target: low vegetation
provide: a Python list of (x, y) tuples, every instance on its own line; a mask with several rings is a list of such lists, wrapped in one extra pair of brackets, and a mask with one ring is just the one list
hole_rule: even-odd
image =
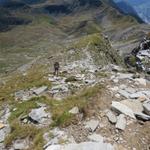
[(21, 90), (29, 89), (33, 87), (37, 87), (41, 86), (46, 85), (50, 87), (51, 85), (52, 84), (48, 81), (47, 76), (48, 75), (47, 68), (44, 66), (39, 65), (35, 66), (35, 65), (30, 69), (29, 69), (25, 75), (24, 75), (20, 73), (15, 73), (8, 78), (7, 79), (4, 84), (0, 86), (0, 103), (5, 103), (9, 102), (10, 103), (14, 103), (14, 99), (13, 94), (18, 91)]

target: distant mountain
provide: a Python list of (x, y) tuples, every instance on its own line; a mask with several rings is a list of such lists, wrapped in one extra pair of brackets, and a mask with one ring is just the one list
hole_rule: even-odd
[(112, 0), (113, 4), (124, 13), (127, 14), (134, 16), (135, 17), (139, 19), (137, 20), (142, 20), (144, 22), (150, 24), (150, 1), (148, 0)]

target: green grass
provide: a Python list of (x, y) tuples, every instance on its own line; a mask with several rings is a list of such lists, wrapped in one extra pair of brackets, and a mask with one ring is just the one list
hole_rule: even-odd
[(32, 149), (33, 150), (40, 150), (42, 149), (44, 144), (44, 140), (42, 135), (43, 133), (42, 129), (39, 129), (35, 127), (32, 125), (21, 125), (18, 121), (14, 120), (10, 125), (11, 129), (11, 133), (6, 137), (5, 142), (6, 147), (9, 147), (12, 143), (15, 140), (20, 139), (24, 139), (28, 138), (31, 142), (32, 140), (32, 145), (30, 146)]
[(32, 98), (31, 100), (20, 103), (13, 104), (12, 111), (15, 107), (17, 109), (16, 110), (12, 112), (8, 120), (11, 128), (11, 130), (10, 134), (6, 137), (5, 141), (5, 145), (8, 147), (11, 145), (14, 140), (19, 139), (24, 139), (28, 138), (31, 142), (32, 140), (32, 145), (30, 145), (30, 149), (35, 150), (41, 150), (44, 144), (43, 134), (44, 132), (50, 130), (47, 128), (37, 128), (36, 126), (32, 125), (25, 124), (21, 124), (20, 119), (22, 116), (26, 116), (31, 110), (32, 109), (37, 108), (37, 102), (42, 103), (47, 105), (47, 111), (51, 111), (52, 115), (53, 122), (50, 127), (56, 127), (54, 126), (64, 127), (68, 126), (73, 123), (77, 123), (78, 122), (75, 115), (70, 114), (69, 111), (71, 109), (75, 106), (78, 106), (80, 111), (82, 112), (82, 111), (96, 96), (96, 95), (102, 91), (104, 87), (102, 85), (98, 85), (96, 86), (87, 88), (81, 91), (76, 95), (71, 96), (67, 98), (60, 102), (49, 98), (45, 96)]
[(25, 76), (20, 73), (21, 74), (17, 73), (12, 74), (12, 76), (7, 79), (5, 84), (0, 86), (0, 103), (4, 102), (5, 103), (9, 102), (10, 103), (14, 103), (14, 99), (13, 94), (18, 91), (21, 90), (29, 89), (33, 87), (39, 87), (45, 85), (49, 87), (51, 86), (51, 84), (47, 77), (48, 75), (47, 68), (45, 68), (45, 66), (34, 65), (33, 67), (28, 70), (26, 75)]
[(98, 85), (94, 87), (90, 87), (85, 89), (81, 91), (77, 95), (71, 96), (67, 98), (61, 102), (55, 102), (55, 100), (52, 104), (52, 117), (54, 121), (53, 126), (67, 126), (71, 124), (72, 123), (76, 122), (75, 116), (68, 113), (69, 110), (76, 106), (82, 111), (89, 103), (92, 99), (93, 98), (99, 93), (100, 93), (104, 86)]
[(12, 111), (15, 107), (16, 109), (16, 110), (11, 112), (11, 114), (8, 120), (10, 125), (11, 130), (10, 134), (6, 137), (5, 142), (5, 144), (8, 148), (11, 145), (14, 140), (19, 139), (24, 139), (28, 138), (31, 142), (32, 140), (32, 145), (30, 145), (30, 149), (35, 150), (41, 150), (45, 143), (44, 144), (43, 133), (48, 129), (46, 128), (37, 128), (36, 126), (32, 125), (25, 124), (21, 124), (20, 119), (20, 118), (24, 116), (28, 116), (29, 112), (33, 109), (38, 107), (37, 102), (44, 102), (42, 101), (47, 99), (44, 97), (39, 97), (37, 98), (32, 98), (31, 100), (20, 103), (15, 103), (12, 108)]

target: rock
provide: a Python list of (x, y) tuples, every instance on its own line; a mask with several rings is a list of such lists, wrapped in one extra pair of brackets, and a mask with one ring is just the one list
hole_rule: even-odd
[[(58, 128), (55, 128), (49, 132), (46, 132), (43, 136), (45, 140), (47, 143), (44, 147), (45, 150), (48, 146), (53, 145), (55, 145), (60, 143), (60, 141), (64, 141), (66, 143), (62, 143), (64, 144), (69, 142), (70, 143), (75, 143), (75, 141), (73, 137), (69, 135), (64, 131), (63, 131)], [(50, 132), (53, 136), (52, 137), (48, 136), (50, 135)]]
[(119, 86), (118, 89), (123, 89), (121, 90), (126, 89), (127, 86), (124, 84), (123, 84)]
[(142, 91), (142, 93), (143, 93), (150, 98), (150, 90), (146, 90), (148, 91)]
[(93, 134), (88, 136), (88, 138), (90, 141), (97, 142), (101, 142), (101, 144), (104, 140), (104, 138), (100, 135), (95, 133)]
[(99, 121), (95, 120), (91, 120), (87, 122), (86, 121), (85, 128), (91, 129), (89, 130), (93, 132), (97, 129), (97, 128), (99, 125)]
[(119, 102), (113, 101), (112, 102), (112, 106), (111, 104), (112, 109), (118, 111), (116, 112), (120, 112), (134, 119), (136, 119), (133, 112), (130, 108), (123, 104)]
[(85, 82), (87, 84), (93, 84), (97, 81), (93, 80), (90, 80), (86, 79)]
[(45, 149), (48, 150), (114, 150), (113, 146), (112, 145), (108, 143), (98, 142), (82, 142), (84, 143), (75, 144), (59, 145), (52, 145)]
[(118, 93), (126, 98), (129, 98), (130, 97), (130, 93), (126, 92), (128, 91), (123, 90), (119, 90)]
[(51, 93), (65, 92), (68, 92), (69, 88), (68, 90), (68, 85), (66, 84), (60, 84), (62, 85), (57, 85), (53, 87), (52, 86)]
[(10, 131), (10, 127), (8, 125), (4, 127), (5, 128), (0, 129), (0, 143), (4, 141), (5, 138)]
[(114, 83), (118, 83), (120, 81), (117, 79), (113, 79), (113, 81)]
[(111, 123), (115, 124), (117, 122), (117, 118), (116, 117), (112, 111), (108, 110), (106, 113), (106, 115)]
[(115, 92), (119, 90), (120, 89), (116, 86), (112, 88), (110, 88), (110, 89)]
[(133, 79), (133, 74), (127, 74), (123, 73), (119, 73), (118, 74), (117, 73), (118, 79)]
[(123, 70), (123, 68), (122, 68), (119, 66), (118, 66), (111, 64), (111, 66), (110, 66), (112, 69), (112, 71), (117, 72), (119, 72)]
[(147, 97), (146, 96), (142, 96), (137, 99), (138, 100), (141, 102), (143, 102), (147, 100)]
[(33, 109), (32, 110), (29, 114), (29, 118), (31, 118), (31, 122), (32, 121), (36, 123), (43, 123), (45, 119), (50, 117), (48, 113), (45, 112), (45, 107), (39, 107), (41, 108)]
[(141, 78), (137, 78), (136, 80), (135, 78), (135, 81), (142, 85), (146, 86), (147, 82), (146, 84), (146, 79)]
[(139, 119), (146, 121), (149, 121), (150, 120), (150, 116), (143, 113), (135, 113), (135, 116)]
[(48, 88), (47, 86), (43, 86), (34, 90), (33, 91), (34, 94), (39, 95), (46, 91)]
[(79, 112), (79, 108), (77, 107), (72, 108), (69, 112), (69, 113), (74, 114), (78, 114)]
[(143, 103), (144, 111), (147, 115), (150, 115), (150, 100), (149, 100), (147, 101), (146, 101)]
[(20, 139), (16, 140), (13, 144), (13, 148), (16, 150), (24, 150), (29, 148), (29, 141)]
[(134, 99), (138, 99), (140, 97), (144, 97), (145, 95), (141, 92), (136, 92), (138, 93), (134, 93), (129, 96), (129, 98)]
[(29, 100), (34, 96), (32, 91), (27, 91), (21, 90), (15, 93), (15, 99), (17, 100), (21, 100), (25, 101)]
[(142, 112), (143, 111), (143, 107), (141, 102), (137, 100), (133, 100), (127, 99), (128, 100), (124, 100), (119, 103), (121, 103), (125, 105), (131, 109), (133, 109), (131, 110), (135, 113), (138, 112)]
[(4, 124), (0, 123), (0, 129), (2, 129), (6, 126)]
[(124, 89), (126, 90), (125, 91), (131, 94), (135, 93), (136, 91), (134, 88), (128, 87)]
[(117, 122), (115, 127), (118, 129), (123, 130), (125, 130), (126, 124), (127, 124), (126, 119), (124, 114), (120, 114), (117, 118)]

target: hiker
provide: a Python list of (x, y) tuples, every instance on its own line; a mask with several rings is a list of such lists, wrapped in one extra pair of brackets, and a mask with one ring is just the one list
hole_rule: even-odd
[(58, 76), (59, 72), (59, 66), (60, 68), (59, 63), (60, 62), (55, 62), (54, 65), (54, 75)]

